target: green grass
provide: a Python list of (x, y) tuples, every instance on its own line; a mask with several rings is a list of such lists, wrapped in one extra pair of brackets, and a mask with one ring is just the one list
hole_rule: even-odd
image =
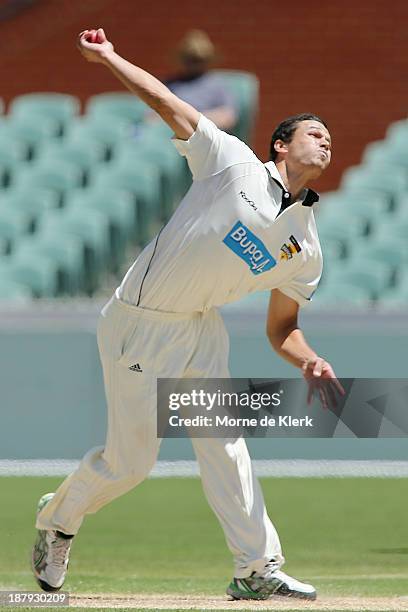
[[(221, 529), (206, 502), (198, 479), (151, 479), (86, 519), (79, 537), (74, 541), (69, 574), (64, 590), (71, 592), (142, 593), (177, 593), (222, 595), (232, 575), (232, 564)], [(298, 578), (310, 580), (322, 595), (391, 596), (407, 595), (406, 569), (408, 550), (408, 536), (406, 528), (406, 481), (397, 479), (263, 479), (262, 484), (270, 515), (279, 532), (287, 561), (285, 569)], [(35, 534), (33, 524), (36, 503), (42, 493), (55, 490), (61, 479), (47, 478), (1, 478), (0, 483), (1, 496), (0, 531), (0, 589), (36, 590), (29, 566), (30, 549)]]

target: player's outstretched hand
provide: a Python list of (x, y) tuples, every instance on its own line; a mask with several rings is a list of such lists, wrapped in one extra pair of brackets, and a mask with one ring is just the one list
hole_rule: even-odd
[(307, 360), (302, 367), (303, 376), (308, 384), (308, 390), (307, 403), (310, 405), (315, 394), (317, 394), (319, 398), (323, 408), (327, 409), (330, 406), (337, 407), (337, 395), (344, 396), (345, 392), (341, 384), (338, 380), (330, 363), (319, 357), (316, 358)]
[(104, 30), (100, 28), (96, 29), (86, 30), (80, 33), (77, 40), (77, 46), (82, 55), (89, 61), (103, 63), (106, 53), (114, 50), (112, 43), (107, 40)]

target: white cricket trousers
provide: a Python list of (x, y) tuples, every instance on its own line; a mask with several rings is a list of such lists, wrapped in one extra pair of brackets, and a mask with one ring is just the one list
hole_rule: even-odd
[[(157, 438), (156, 409), (156, 378), (229, 378), (228, 361), (229, 340), (221, 316), (215, 308), (205, 313), (166, 313), (138, 308), (122, 302), (114, 296), (102, 311), (98, 326), (97, 338), (103, 370), (108, 409), (108, 428), (105, 446), (92, 449), (83, 458), (77, 470), (64, 481), (53, 498), (38, 515), (36, 527), (40, 529), (55, 529), (67, 534), (77, 534), (85, 514), (94, 513), (107, 503), (136, 486), (147, 477), (157, 458), (161, 440)], [(278, 535), (267, 514), (260, 486), (253, 473), (251, 462), (244, 439), (240, 439), (194, 438), (192, 442), (199, 465), (204, 491), (210, 505), (221, 523), (230, 550), (234, 558), (236, 578), (243, 578), (263, 568), (272, 558), (279, 568), (284, 562)], [(141, 371), (128, 369), (136, 363)]]

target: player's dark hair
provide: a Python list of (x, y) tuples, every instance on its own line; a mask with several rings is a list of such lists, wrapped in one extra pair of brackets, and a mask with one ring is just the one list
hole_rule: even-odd
[(286, 119), (277, 126), (272, 135), (270, 147), (270, 160), (275, 161), (278, 154), (274, 147), (274, 145), (277, 140), (281, 140), (286, 143), (290, 143), (293, 137), (294, 133), (300, 122), (308, 120), (315, 120), (328, 128), (327, 123), (315, 114), (309, 113), (301, 113)]

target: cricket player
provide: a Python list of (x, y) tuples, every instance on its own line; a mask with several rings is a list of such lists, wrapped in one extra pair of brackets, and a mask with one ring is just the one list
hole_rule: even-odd
[[(97, 333), (108, 407), (108, 428), (105, 446), (89, 450), (74, 473), (55, 491), (40, 498), (37, 517), (38, 536), (33, 549), (33, 571), (40, 586), (48, 592), (60, 589), (65, 579), (70, 546), (84, 518), (145, 480), (156, 460), (160, 444), (156, 430), (156, 378), (228, 378), (228, 337), (217, 307), (258, 290), (272, 290), (266, 329), (272, 347), (285, 359), (301, 370), (309, 386), (309, 396), (316, 392), (325, 406), (341, 388), (329, 363), (310, 348), (298, 326), (298, 309), (309, 301), (319, 282), (322, 268), (322, 257), (312, 208), (319, 196), (305, 186), (328, 167), (331, 157), (331, 138), (325, 123), (315, 115), (304, 114), (284, 120), (272, 135), (271, 160), (264, 165), (242, 141), (218, 129), (209, 119), (171, 93), (168, 88), (150, 74), (119, 56), (102, 29), (86, 30), (79, 35), (78, 48), (87, 61), (105, 64), (126, 86), (161, 116), (174, 132), (174, 145), (187, 160), (193, 176), (192, 186), (165, 227), (138, 257), (100, 316)], [(234, 576), (226, 592), (235, 599), (265, 599), (274, 595), (316, 599), (315, 588), (281, 572), (284, 559), (278, 535), (267, 514), (260, 486), (255, 479), (244, 438), (228, 439), (198, 438), (192, 440), (200, 469), (205, 494), (222, 527), (234, 561)]]

